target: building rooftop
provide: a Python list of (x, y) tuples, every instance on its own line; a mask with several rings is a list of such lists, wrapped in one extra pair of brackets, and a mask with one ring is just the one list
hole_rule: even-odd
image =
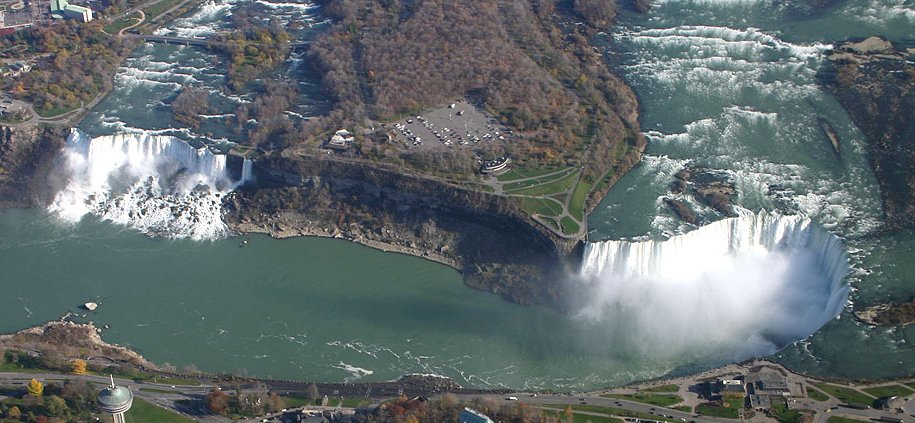
[(110, 413), (126, 411), (130, 406), (132, 404), (133, 396), (128, 388), (121, 386), (117, 386), (114, 382), (112, 377), (110, 385), (103, 389), (101, 391), (98, 396), (98, 401), (103, 411)]

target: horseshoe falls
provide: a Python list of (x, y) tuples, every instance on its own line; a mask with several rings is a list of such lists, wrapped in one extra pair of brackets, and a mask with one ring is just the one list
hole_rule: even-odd
[(739, 361), (750, 357), (770, 355), (788, 343), (808, 336), (841, 312), (846, 302), (848, 287), (844, 279), (849, 270), (847, 257), (841, 241), (834, 235), (818, 227), (807, 218), (759, 212), (721, 220), (667, 240), (625, 241), (605, 241), (587, 244), (580, 277), (587, 286), (585, 299), (577, 315), (598, 324), (605, 320), (625, 320), (635, 336), (627, 340), (648, 354), (656, 354), (657, 345), (665, 345), (662, 354), (671, 355), (704, 350), (722, 360)]

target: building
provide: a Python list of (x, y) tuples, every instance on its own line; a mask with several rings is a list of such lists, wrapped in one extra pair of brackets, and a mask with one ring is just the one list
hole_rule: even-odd
[(747, 394), (742, 380), (734, 379), (726, 379), (720, 381), (720, 392), (723, 397), (743, 397)]
[(349, 148), (354, 141), (354, 137), (352, 133), (345, 129), (341, 129), (336, 132), (326, 144), (327, 147), (332, 149), (339, 150), (345, 150)]
[(480, 172), (484, 174), (493, 174), (497, 175), (502, 174), (510, 170), (511, 159), (507, 157), (499, 157), (498, 159), (485, 161), (481, 164)]
[(459, 423), (495, 423), (490, 418), (483, 414), (475, 410), (469, 408), (465, 408), (460, 414), (458, 419)]
[(68, 0), (51, 0), (50, 5), (50, 10), (53, 18), (64, 18), (75, 19), (85, 23), (91, 21), (93, 18), (91, 9), (85, 7), (69, 4)]
[(128, 388), (121, 386), (117, 386), (111, 375), (111, 384), (103, 389), (98, 396), (98, 401), (102, 412), (112, 414), (113, 423), (125, 423), (124, 414), (129, 410), (132, 405), (133, 396)]

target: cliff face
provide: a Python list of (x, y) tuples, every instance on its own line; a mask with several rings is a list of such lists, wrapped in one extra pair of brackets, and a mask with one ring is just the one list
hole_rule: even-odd
[(52, 200), (55, 193), (50, 175), (66, 138), (65, 129), (57, 127), (28, 126), (17, 128), (0, 128), (0, 189), (0, 208), (21, 208), (44, 207)]
[(912, 118), (912, 112), (915, 108), (915, 66), (912, 61), (915, 51), (911, 49), (904, 51), (897, 49), (889, 42), (876, 36), (858, 43), (846, 43), (829, 54), (827, 63), (821, 73), (821, 81), (835, 95), (857, 125), (867, 137), (870, 162), (875, 170), (880, 186), (887, 227), (891, 229), (915, 224), (915, 122)]
[(259, 186), (240, 190), (227, 201), (227, 223), (236, 230), (248, 232), (265, 232), (277, 236), (314, 235), (344, 238), (378, 248), (420, 256), (447, 264), (459, 270), (469, 286), (493, 292), (520, 304), (560, 304), (562, 276), (566, 268), (578, 268), (572, 252), (581, 247), (579, 242), (560, 239), (531, 220), (519, 207), (515, 199), (464, 189), (440, 180), (403, 174), (397, 169), (374, 164), (339, 160), (330, 156), (269, 157), (254, 163)]

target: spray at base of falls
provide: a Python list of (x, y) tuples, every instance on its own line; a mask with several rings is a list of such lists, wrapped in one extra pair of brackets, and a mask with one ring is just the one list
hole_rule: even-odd
[(78, 222), (88, 213), (104, 220), (134, 228), (146, 234), (171, 238), (190, 238), (196, 240), (216, 239), (228, 235), (229, 231), (222, 219), (222, 199), (234, 189), (252, 179), (251, 162), (246, 159), (243, 164), (242, 177), (239, 181), (232, 181), (226, 169), (226, 156), (213, 153), (206, 148), (195, 148), (186, 142), (175, 137), (144, 134), (120, 134), (91, 138), (74, 129), (68, 138), (64, 154), (70, 175), (67, 184), (56, 196), (49, 210), (68, 222)]
[(849, 288), (844, 279), (849, 270), (848, 258), (841, 240), (804, 217), (780, 215), (763, 211), (757, 214), (745, 212), (739, 217), (725, 219), (666, 240), (594, 242), (586, 246), (581, 270), (578, 314), (581, 319), (608, 326), (620, 343), (631, 345), (635, 352), (665, 355), (693, 354), (725, 360), (737, 360), (772, 354), (786, 344), (807, 337), (840, 313), (845, 305)]

